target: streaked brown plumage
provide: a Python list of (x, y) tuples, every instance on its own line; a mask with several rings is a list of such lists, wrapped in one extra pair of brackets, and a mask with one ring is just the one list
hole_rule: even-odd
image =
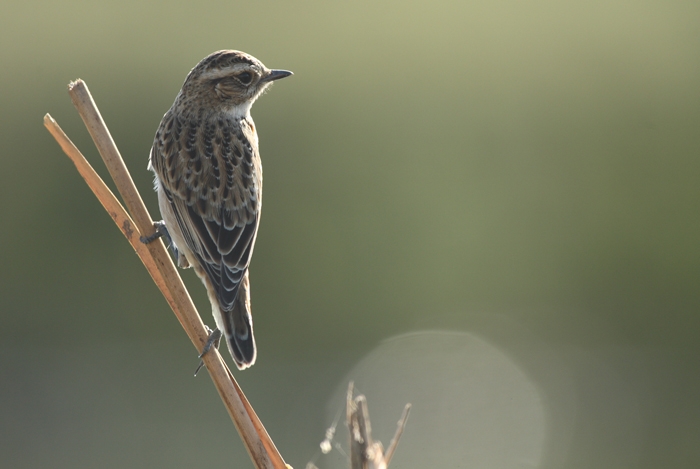
[(231, 354), (239, 369), (245, 369), (255, 363), (256, 353), (250, 309), (250, 287), (248, 271), (260, 219), (262, 199), (262, 169), (258, 148), (258, 138), (250, 112), (252, 104), (274, 80), (288, 76), (291, 72), (268, 69), (254, 57), (239, 51), (225, 50), (213, 53), (201, 61), (188, 75), (173, 105), (163, 118), (155, 137), (148, 166), (156, 175), (155, 182), (162, 217), (178, 255), (178, 262), (181, 267), (192, 266), (206, 287), (216, 323), (226, 339)]

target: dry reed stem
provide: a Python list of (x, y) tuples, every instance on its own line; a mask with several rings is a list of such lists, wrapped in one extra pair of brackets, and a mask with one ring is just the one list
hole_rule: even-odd
[[(153, 223), (109, 132), (84, 82), (78, 79), (69, 86), (70, 96), (94, 141), (133, 219), (126, 212), (114, 195), (49, 114), (44, 117), (44, 124), (75, 165), (81, 175), (132, 246), (162, 293), (197, 350), (201, 352), (208, 338), (206, 329), (164, 245), (161, 240), (145, 245), (140, 241), (140, 236), (148, 236), (154, 233)], [(203, 358), (205, 364), (218, 392), (243, 441), (256, 468), (286, 469), (287, 466), (217, 350), (213, 348)]]
[(354, 390), (354, 383), (350, 381), (346, 396), (346, 421), (350, 435), (350, 469), (387, 469), (395, 452), (406, 425), (411, 406), (411, 404), (407, 404), (398, 423), (396, 432), (386, 452), (384, 452), (381, 442), (373, 440), (367, 401), (363, 394), (353, 398)]
[(397, 424), (397, 428), (393, 438), (390, 444), (385, 453), (384, 458), (387, 466), (389, 466), (397, 447), (406, 425), (412, 405), (408, 402), (405, 406), (400, 419)]

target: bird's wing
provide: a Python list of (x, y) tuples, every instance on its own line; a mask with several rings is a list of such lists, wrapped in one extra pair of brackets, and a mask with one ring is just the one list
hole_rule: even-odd
[(151, 156), (151, 164), (159, 177), (161, 186), (171, 204), (182, 237), (213, 285), (222, 311), (230, 311), (235, 303), (239, 285), (249, 265), (256, 237), (260, 214), (262, 176), (256, 146), (252, 146), (250, 130), (238, 121), (224, 117), (204, 122), (193, 119), (189, 120), (166, 114), (156, 136)]

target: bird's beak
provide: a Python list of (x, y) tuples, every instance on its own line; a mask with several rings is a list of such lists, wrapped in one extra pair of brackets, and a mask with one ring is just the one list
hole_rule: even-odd
[(292, 75), (294, 74), (290, 71), (284, 70), (271, 70), (269, 74), (262, 78), (261, 81), (265, 82), (269, 82), (275, 80), (276, 80), (287, 77)]

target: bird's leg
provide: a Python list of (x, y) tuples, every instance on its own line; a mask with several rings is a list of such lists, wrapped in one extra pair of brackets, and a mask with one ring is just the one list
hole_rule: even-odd
[(170, 245), (172, 245), (172, 240), (166, 226), (163, 221), (154, 222), (155, 233), (147, 237), (141, 236), (140, 241), (144, 244), (148, 244), (161, 237), (165, 237)]
[[(217, 328), (212, 331), (209, 327), (205, 325), (205, 327), (209, 335), (208, 339), (204, 347), (202, 353), (198, 357), (201, 359), (205, 354), (209, 352), (212, 346), (214, 346), (218, 349), (220, 344), (220, 340), (222, 335), (221, 331)], [(199, 371), (204, 364), (203, 360), (201, 360), (200, 363), (195, 371), (194, 375), (196, 376)]]
[(217, 328), (212, 331), (208, 326), (204, 325), (209, 335), (208, 339), (204, 347), (202, 353), (197, 358), (202, 358), (205, 354), (209, 352), (213, 344), (218, 350), (220, 344), (220, 340), (222, 335), (221, 331)]
[(191, 266), (184, 256), (181, 256), (180, 253), (174, 244), (167, 228), (163, 221), (158, 221), (153, 223), (156, 230), (154, 234), (147, 237), (141, 236), (140, 241), (144, 244), (148, 244), (161, 237), (164, 237), (167, 241), (168, 245), (174, 256), (177, 265), (182, 268), (187, 268)]

